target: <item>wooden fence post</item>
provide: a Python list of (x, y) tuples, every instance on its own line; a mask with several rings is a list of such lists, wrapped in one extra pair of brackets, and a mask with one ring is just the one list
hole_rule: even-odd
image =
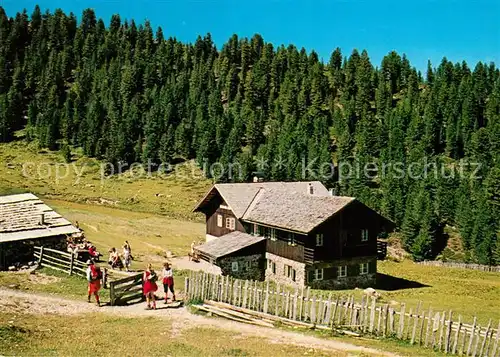
[(474, 339), (474, 335), (476, 326), (477, 319), (478, 318), (474, 317), (473, 323), (471, 331), (470, 340), (469, 338), (468, 346), (466, 354), (466, 356), (469, 356), (471, 352), (473, 340)]
[(280, 292), (280, 287), (279, 283), (276, 284), (275, 297), (275, 315), (278, 316), (279, 316), (279, 310)]
[[(492, 350), (491, 356), (494, 357), (496, 356), (497, 350), (498, 349), (500, 348), (499, 344), (500, 338), (500, 321), (499, 324), (497, 328), (496, 338), (495, 341), (494, 346)], [(500, 353), (499, 354), (500, 356)]]
[(460, 336), (460, 333), (462, 325), (462, 318), (460, 314), (458, 318), (457, 328), (455, 332), (455, 335), (452, 348), (451, 350), (451, 354), (453, 354), (453, 355), (457, 353), (457, 349)]
[(428, 315), (427, 321), (426, 319), (427, 324), (426, 328), (425, 341), (424, 346), (427, 347), (429, 342), (430, 332), (431, 327), (432, 323), (432, 309), (430, 306), (429, 310)]
[(303, 309), (304, 299), (304, 291), (305, 287), (303, 286), (302, 285), (301, 292), (299, 300), (298, 315), (298, 320), (301, 321), (302, 321), (303, 317), (303, 312), (302, 314)]
[(103, 288), (107, 288), (108, 280), (108, 273), (107, 268), (104, 268), (102, 279), (102, 286)]
[(450, 345), (452, 330), (452, 316), (453, 314), (451, 309), (449, 312), (449, 318), (446, 330), (445, 337), (445, 343), (444, 347), (446, 355), (450, 350)]
[(370, 321), (369, 332), (372, 333), (373, 333), (375, 320), (376, 304), (375, 297), (372, 297), (371, 309), (370, 314)]
[(314, 326), (316, 322), (316, 295), (313, 295), (311, 304), (310, 309), (310, 316), (311, 322)]
[(269, 281), (267, 281), (266, 284), (265, 296), (264, 300), (263, 311), (266, 315), (268, 313), (269, 301)]
[(114, 306), (115, 300), (114, 284), (111, 281), (110, 288), (110, 305), (113, 306)]
[(71, 276), (73, 274), (74, 258), (74, 254), (71, 254), (70, 259), (69, 275)]
[(40, 248), (40, 255), (38, 264), (40, 268), (41, 266), (42, 268), (42, 265), (44, 252), (44, 248), (43, 244)]
[(403, 339), (404, 326), (405, 316), (405, 310), (406, 306), (403, 302), (401, 305), (401, 306), (399, 318), (399, 327), (397, 336), (399, 339)]
[(434, 317), (433, 324), (431, 332), (431, 347), (434, 349), (436, 343), (435, 336), (435, 332), (439, 329), (440, 313), (438, 312), (437, 311)]
[(183, 300), (187, 301), (188, 300), (189, 292), (189, 277), (185, 277), (185, 284), (184, 288), (185, 294), (185, 299)]
[(490, 333), (491, 326), (492, 320), (490, 319), (487, 327), (483, 341), (481, 345), (480, 352), (479, 351), (479, 356), (483, 356), (483, 353), (485, 348), (489, 333)]

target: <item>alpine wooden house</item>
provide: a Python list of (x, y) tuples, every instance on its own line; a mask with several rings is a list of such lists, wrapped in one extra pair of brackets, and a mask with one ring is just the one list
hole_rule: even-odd
[(66, 250), (66, 236), (79, 232), (71, 223), (42, 202), (38, 197), (30, 193), (5, 196), (0, 196), (0, 270), (5, 269), (11, 265), (17, 263), (22, 263), (33, 259), (33, 247), (42, 245), (46, 247), (63, 250)]
[(293, 285), (329, 289), (370, 286), (375, 284), (377, 268), (377, 238), (381, 232), (388, 232), (394, 228), (394, 224), (353, 197), (332, 196), (321, 182), (266, 182), (215, 184), (193, 210), (206, 215), (206, 243), (195, 248), (196, 253), (202, 258), (221, 267), (223, 273), (240, 278), (260, 280), (265, 279)]

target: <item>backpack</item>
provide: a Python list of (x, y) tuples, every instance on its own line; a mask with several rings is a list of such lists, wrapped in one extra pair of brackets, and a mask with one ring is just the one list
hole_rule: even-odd
[(151, 276), (150, 274), (150, 279), (149, 279), (152, 283), (156, 283), (158, 279), (158, 278), (157, 274), (153, 271), (150, 272)]

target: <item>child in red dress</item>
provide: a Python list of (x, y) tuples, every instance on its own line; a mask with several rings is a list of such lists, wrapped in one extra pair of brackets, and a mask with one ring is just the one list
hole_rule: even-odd
[(147, 301), (147, 309), (151, 309), (151, 307), (156, 310), (156, 304), (155, 297), (154, 293), (156, 292), (158, 288), (156, 283), (157, 279), (157, 276), (153, 269), (151, 264), (148, 264), (148, 268), (143, 275), (143, 280), (144, 284), (143, 287), (143, 291)]

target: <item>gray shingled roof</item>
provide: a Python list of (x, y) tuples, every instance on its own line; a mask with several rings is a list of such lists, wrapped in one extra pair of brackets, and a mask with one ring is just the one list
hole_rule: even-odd
[(226, 256), (239, 250), (265, 240), (265, 238), (260, 236), (253, 236), (249, 234), (238, 231), (234, 231), (218, 238), (201, 245), (194, 248), (197, 251), (216, 259), (221, 257)]
[[(4, 242), (55, 236), (76, 233), (80, 231), (65, 219), (46, 205), (37, 197), (31, 193), (23, 194), (4, 196), (0, 196), (0, 243)], [(40, 225), (40, 217), (44, 213), (44, 225)]]
[(319, 196), (300, 193), (291, 194), (278, 190), (271, 189), (271, 190), (262, 189), (243, 217), (243, 220), (282, 228), (303, 233), (307, 233), (338, 212), (347, 205), (356, 199), (352, 197), (334, 196)]
[(214, 190), (217, 190), (232, 210), (237, 218), (242, 218), (245, 213), (259, 191), (260, 189), (273, 190), (278, 190), (289, 194), (304, 193), (308, 193), (310, 184), (313, 188), (313, 195), (318, 196), (329, 196), (329, 192), (321, 182), (317, 181), (311, 181), (309, 182), (268, 182), (246, 183), (237, 183), (215, 184), (209, 192), (197, 205), (194, 210), (198, 210), (211, 196)]

